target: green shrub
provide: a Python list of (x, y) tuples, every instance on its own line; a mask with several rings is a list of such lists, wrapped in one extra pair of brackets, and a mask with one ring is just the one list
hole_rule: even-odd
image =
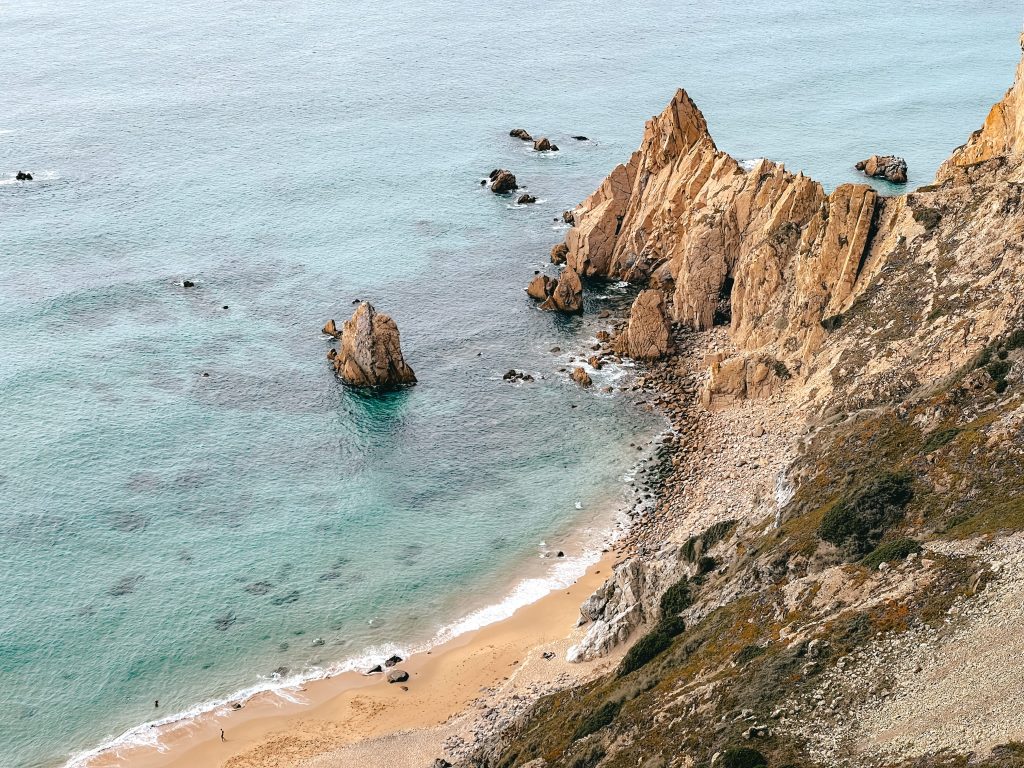
[(733, 747), (726, 750), (722, 753), (720, 763), (723, 768), (760, 768), (767, 765), (766, 758), (758, 751), (754, 749), (746, 747)]
[(893, 562), (905, 559), (908, 555), (921, 551), (922, 547), (916, 540), (908, 538), (900, 538), (880, 545), (862, 559), (862, 564), (875, 570), (883, 562)]
[(927, 438), (922, 449), (925, 454), (929, 453), (951, 442), (961, 431), (959, 428), (949, 428), (951, 429), (940, 430), (933, 433)]
[(606, 754), (604, 747), (600, 744), (595, 743), (590, 745), (583, 753), (575, 757), (569, 765), (569, 768), (594, 768)]
[(691, 606), (693, 601), (690, 589), (689, 580), (685, 577), (668, 588), (661, 598), (660, 603), (661, 615), (663, 618), (680, 614), (684, 610)]
[(924, 227), (926, 231), (932, 230), (940, 223), (942, 216), (940, 212), (936, 209), (925, 207), (914, 209), (913, 214), (914, 219)]
[(1024, 329), (1017, 329), (1009, 335), (1004, 343), (1005, 348), (1008, 350), (1013, 350), (1024, 347)]
[(634, 644), (624, 656), (618, 671), (618, 676), (622, 677), (642, 667), (666, 650), (672, 645), (673, 638), (685, 631), (685, 624), (682, 619), (677, 616), (668, 616)]
[(766, 647), (754, 644), (744, 646), (735, 656), (734, 659), (737, 664), (742, 665), (762, 655), (767, 651)]
[(775, 360), (772, 366), (773, 371), (778, 378), (783, 380), (787, 380), (791, 378), (791, 373), (783, 361)]
[(855, 555), (862, 556), (874, 548), (887, 530), (902, 519), (904, 509), (913, 496), (912, 484), (909, 476), (903, 473), (886, 473), (871, 481), (864, 487), (852, 495), (837, 502), (823, 517), (818, 530), (818, 537), (836, 546), (849, 548)]
[(697, 563), (697, 576), (703, 576), (718, 568), (718, 561), (713, 556), (702, 556)]
[(1000, 379), (995, 382), (995, 388), (996, 393), (1001, 394), (1008, 388), (1009, 382), (1005, 379)]
[(573, 735), (573, 741), (577, 740), (589, 735), (612, 723), (622, 706), (622, 701), (609, 701), (596, 710), (589, 713), (580, 723)]
[(995, 380), (1003, 379), (1010, 370), (1013, 365), (1007, 360), (998, 360), (988, 364), (986, 369), (990, 376)]

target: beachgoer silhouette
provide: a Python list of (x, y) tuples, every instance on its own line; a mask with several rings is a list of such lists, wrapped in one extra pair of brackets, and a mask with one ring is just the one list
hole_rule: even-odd
[(220, 738), (222, 742), (226, 741), (224, 729), (220, 729)]
[(159, 706), (159, 700), (155, 700), (154, 703), (155, 708), (158, 708)]

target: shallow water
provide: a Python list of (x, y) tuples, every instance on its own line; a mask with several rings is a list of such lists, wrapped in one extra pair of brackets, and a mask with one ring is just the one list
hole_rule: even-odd
[[(641, 443), (661, 424), (622, 400), (572, 388), (556, 371), (567, 360), (547, 349), (580, 350), (597, 327), (594, 317), (565, 319), (536, 312), (521, 290), (563, 231), (552, 219), (584, 196), (639, 143), (643, 122), (684, 85), (702, 108), (719, 146), (741, 158), (772, 157), (832, 185), (859, 179), (851, 163), (876, 151), (903, 154), (917, 185), (976, 127), (1013, 78), (1020, 3), (691, 3), (518, 5), (284, 2), (17, 2), (0, 6), (0, 72), (7, 96), (0, 120), (0, 606), (0, 753), (10, 766), (50, 766), (154, 716), (154, 698), (168, 714), (256, 685), (284, 666), (290, 673), (362, 656), (372, 647), (415, 647), (458, 618), (500, 600), (523, 575), (545, 576), (550, 548), (581, 554), (577, 525), (605, 525)], [(348, 315), (354, 298), (367, 298), (397, 319), (419, 386), (378, 399), (339, 386), (325, 363), (324, 320)], [(498, 166), (511, 168), (540, 203), (520, 208), (480, 187), (479, 178)], [(506, 134), (515, 126), (551, 137), (563, 151), (540, 156)], [(499, 377), (513, 366), (544, 377), (531, 385), (508, 386)], [(18, 168), (37, 175), (30, 185), (12, 182)]]

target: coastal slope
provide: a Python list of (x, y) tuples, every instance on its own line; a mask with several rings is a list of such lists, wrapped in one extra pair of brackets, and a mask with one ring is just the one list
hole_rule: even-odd
[[(594, 659), (629, 646), (613, 673), (543, 697), (514, 723), (451, 758), (459, 765), (492, 768), (843, 765), (1013, 766), (1024, 762), (1023, 694), (1007, 682), (1018, 678), (1024, 611), (1024, 315), (1024, 60), (1011, 88), (975, 134), (940, 167), (934, 183), (900, 197), (882, 197), (865, 184), (842, 185), (828, 194), (819, 183), (765, 159), (745, 165), (716, 148), (702, 114), (682, 89), (646, 127), (640, 148), (573, 211), (564, 249), (568, 266), (584, 277), (626, 280), (659, 292), (673, 325), (658, 360), (648, 362), (638, 384), (672, 420), (673, 432), (657, 453), (663, 486), (656, 506), (635, 522), (626, 555), (581, 610), (582, 636), (569, 658)], [(629, 350), (629, 324), (618, 322), (618, 348)]]

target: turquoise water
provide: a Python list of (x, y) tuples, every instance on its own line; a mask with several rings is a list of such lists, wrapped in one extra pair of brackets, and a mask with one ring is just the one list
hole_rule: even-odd
[[(507, 596), (522, 576), (567, 579), (585, 544), (574, 528), (606, 523), (605, 511), (621, 503), (635, 448), (661, 425), (623, 400), (569, 387), (548, 348), (581, 349), (596, 328), (594, 319), (564, 319), (536, 312), (520, 290), (563, 233), (553, 217), (582, 198), (638, 144), (643, 124), (682, 84), (703, 109), (719, 146), (744, 159), (769, 156), (833, 185), (859, 179), (851, 163), (875, 151), (903, 154), (917, 185), (974, 129), (1011, 81), (1022, 13), (1018, 2), (883, 2), (575, 4), (241, 2), (15, 1), (0, 6), (5, 107), (0, 116), (0, 567), (0, 763), (50, 767), (154, 717), (154, 698), (166, 715), (318, 667), (428, 643), (444, 627)], [(419, 386), (378, 399), (339, 386), (324, 361), (323, 321), (348, 315), (354, 298), (367, 298), (397, 319)], [(498, 166), (511, 168), (541, 203), (520, 209), (480, 188), (479, 177)], [(564, 151), (540, 157), (506, 134), (517, 126), (551, 137)], [(509, 386), (499, 378), (511, 366), (545, 377), (532, 385)], [(551, 547), (567, 549), (571, 563), (554, 573), (539, 556)], [(543, 580), (520, 584), (515, 600), (540, 594)], [(627, 298), (611, 287), (590, 308)], [(19, 168), (36, 174), (30, 185), (12, 181)], [(460, 628), (501, 614), (477, 614)]]

